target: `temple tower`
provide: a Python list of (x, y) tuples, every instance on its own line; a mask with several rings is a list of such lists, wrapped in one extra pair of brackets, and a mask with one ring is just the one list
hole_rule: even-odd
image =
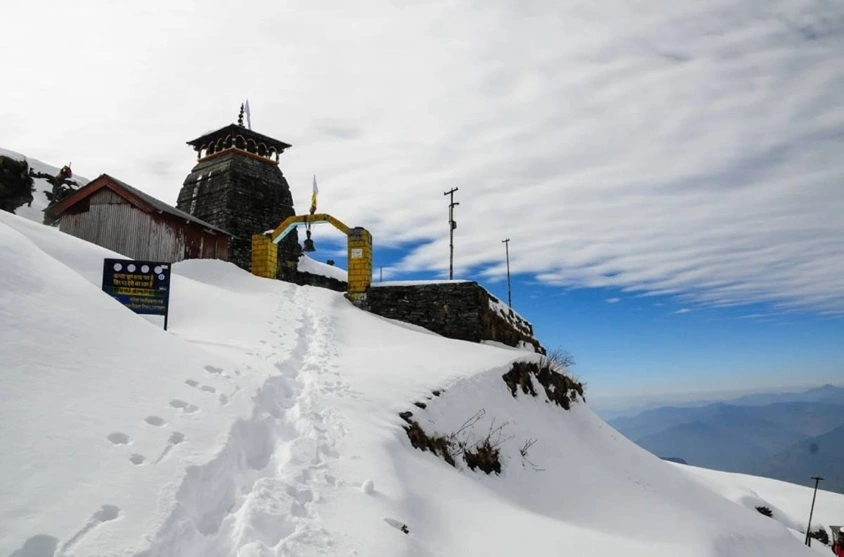
[[(291, 145), (256, 132), (242, 125), (243, 109), (238, 123), (229, 125), (187, 142), (197, 152), (197, 163), (185, 180), (178, 197), (177, 208), (233, 234), (229, 250), (229, 260), (247, 271), (251, 270), (251, 256), (252, 236), (275, 228), (288, 217), (295, 215), (290, 188), (279, 167), (279, 156)], [(300, 252), (297, 236), (292, 235), (279, 248), (278, 259), (281, 267), (287, 262), (296, 261)]]

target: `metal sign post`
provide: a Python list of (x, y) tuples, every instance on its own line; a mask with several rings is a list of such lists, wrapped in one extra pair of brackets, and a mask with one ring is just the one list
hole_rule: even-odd
[(111, 296), (128, 308), (138, 314), (153, 315), (164, 315), (164, 330), (167, 330), (169, 318), (169, 299), (171, 264), (162, 262), (140, 261), (120, 259), (104, 259), (102, 290)]

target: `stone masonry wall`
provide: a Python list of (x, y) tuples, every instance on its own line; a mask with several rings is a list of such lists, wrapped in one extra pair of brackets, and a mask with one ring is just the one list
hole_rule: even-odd
[[(238, 150), (231, 150), (200, 160), (185, 180), (178, 197), (177, 208), (195, 216), (234, 235), (229, 247), (229, 260), (248, 271), (251, 265), (251, 236), (277, 227), (284, 219), (295, 214), (290, 188), (279, 167), (272, 162), (258, 159)], [(294, 230), (279, 246), (279, 260), (295, 259), (299, 253), (298, 236)]]
[(295, 284), (304, 286), (305, 285), (320, 287), (340, 292), (346, 292), (347, 288), (347, 282), (330, 277), (299, 271), (295, 271), (286, 280)]
[(503, 315), (492, 307), (500, 304), (496, 301), (491, 305), (491, 295), (477, 283), (468, 281), (442, 283), (380, 286), (372, 284), (361, 307), (375, 314), (421, 326), (446, 337), (476, 342), (491, 340), (515, 347), (523, 343), (531, 344), (537, 352), (544, 353), (544, 348), (532, 335), (531, 325), (519, 317), (517, 321)]

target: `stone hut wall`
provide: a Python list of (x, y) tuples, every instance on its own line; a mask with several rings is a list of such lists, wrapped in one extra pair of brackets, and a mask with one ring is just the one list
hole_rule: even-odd
[(378, 315), (418, 325), (449, 338), (478, 342), (485, 340), (497, 341), (509, 346), (532, 345), (537, 352), (544, 353), (544, 348), (533, 336), (532, 325), (501, 303), (477, 283), (472, 281), (459, 282), (453, 281), (440, 283), (371, 285), (362, 308)]

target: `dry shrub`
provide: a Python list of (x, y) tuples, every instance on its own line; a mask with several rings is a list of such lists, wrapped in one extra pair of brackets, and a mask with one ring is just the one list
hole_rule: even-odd
[(538, 362), (515, 362), (511, 370), (501, 376), (511, 392), (512, 396), (516, 397), (518, 390), (535, 397), (537, 393), (533, 383), (534, 378), (543, 387), (548, 400), (568, 410), (571, 402), (575, 402), (579, 396), (582, 400), (584, 392), (582, 383), (556, 370), (553, 361), (547, 358), (543, 358)]

